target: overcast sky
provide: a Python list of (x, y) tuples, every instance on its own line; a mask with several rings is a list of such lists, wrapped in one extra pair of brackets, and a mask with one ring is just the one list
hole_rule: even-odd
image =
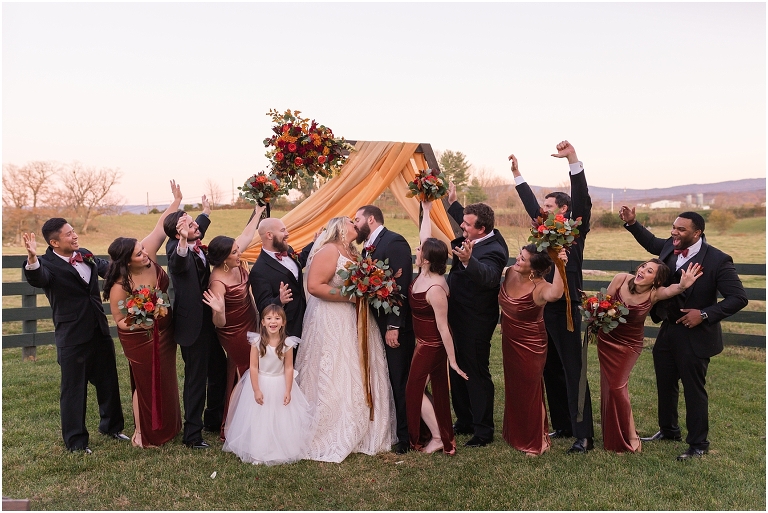
[(549, 156), (562, 138), (571, 141), (585, 165), (589, 183), (595, 186), (648, 188), (766, 176), (766, 8), (764, 3), (629, 3), (360, 4), (2, 3), (2, 162), (22, 165), (29, 160), (80, 161), (89, 166), (120, 168), (125, 173), (119, 191), (129, 203), (169, 202), (168, 178), (180, 181), (187, 201), (198, 201), (210, 176), (228, 193), (251, 174), (267, 167), (262, 140), (270, 134), (269, 108), (298, 109), (349, 139), (432, 143), (433, 149), (463, 151), (472, 165), (509, 177), (508, 154), (516, 153), (524, 176), (534, 185), (555, 185), (567, 179), (567, 163)]

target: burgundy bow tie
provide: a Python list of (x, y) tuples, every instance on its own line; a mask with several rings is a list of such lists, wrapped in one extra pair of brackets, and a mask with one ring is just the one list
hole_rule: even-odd
[(192, 246), (192, 250), (199, 254), (201, 250), (205, 251), (207, 250), (207, 246), (201, 243), (200, 239), (197, 239), (194, 246)]
[(284, 257), (288, 257), (288, 252), (286, 251), (282, 251), (284, 252), (276, 252), (275, 255), (278, 261), (282, 261), (283, 256)]
[(74, 266), (77, 262), (83, 263), (83, 259), (81, 254), (77, 252), (75, 252), (71, 258), (70, 256), (69, 263)]
[(684, 258), (687, 257), (689, 250), (689, 248), (685, 248), (687, 249), (679, 250), (674, 250), (674, 254), (677, 255), (682, 255)]

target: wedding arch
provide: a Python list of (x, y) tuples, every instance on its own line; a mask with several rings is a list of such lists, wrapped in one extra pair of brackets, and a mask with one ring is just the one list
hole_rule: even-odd
[[(312, 241), (315, 233), (326, 225), (331, 218), (344, 215), (353, 217), (358, 207), (373, 203), (385, 189), (389, 188), (408, 217), (418, 226), (420, 207), (418, 199), (406, 197), (409, 182), (413, 180), (418, 170), (438, 167), (430, 144), (383, 141), (356, 141), (352, 152), (339, 173), (282, 218), (290, 234), (289, 244), (298, 251)], [(433, 224), (433, 236), (449, 244), (454, 237), (454, 231), (442, 202), (436, 202), (431, 212)], [(242, 256), (246, 261), (254, 262), (261, 251), (261, 239), (257, 233)]]

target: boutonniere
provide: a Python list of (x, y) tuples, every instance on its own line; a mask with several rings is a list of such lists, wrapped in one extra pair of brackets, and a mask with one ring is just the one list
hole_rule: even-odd
[(95, 263), (95, 259), (93, 254), (89, 252), (87, 252), (82, 254), (83, 260), (89, 263), (93, 264)]
[(376, 250), (376, 246), (372, 244), (364, 247), (364, 251), (368, 253), (369, 254), (373, 253)]
[(295, 252), (290, 252), (289, 255), (292, 260), (298, 265), (299, 263), (299, 255)]

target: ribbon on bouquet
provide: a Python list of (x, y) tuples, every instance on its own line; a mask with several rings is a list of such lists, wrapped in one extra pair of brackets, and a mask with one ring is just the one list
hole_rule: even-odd
[(583, 419), (583, 412), (585, 404), (585, 400), (587, 381), (587, 360), (589, 340), (593, 333), (590, 325), (589, 324), (585, 330), (582, 344), (581, 365), (581, 369), (578, 388), (578, 394), (577, 405), (578, 409), (576, 422), (581, 422)]
[(363, 297), (356, 297), (358, 340), (359, 344), (360, 364), (362, 372), (363, 391), (364, 391), (366, 402), (370, 412), (369, 417), (370, 422), (374, 420), (374, 407), (371, 389), (368, 335), (368, 316), (369, 310), (368, 301)]
[(566, 310), (567, 320), (567, 331), (574, 332), (573, 316), (571, 308), (571, 300), (566, 273), (566, 265), (558, 256), (560, 249), (563, 249), (559, 246), (549, 246), (547, 249), (548, 254), (554, 263), (562, 279), (567, 306)]

